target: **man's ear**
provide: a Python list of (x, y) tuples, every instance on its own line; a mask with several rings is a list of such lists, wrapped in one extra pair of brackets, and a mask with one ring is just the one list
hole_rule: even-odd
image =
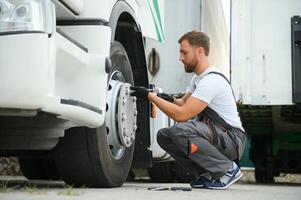
[(204, 48), (202, 47), (198, 47), (196, 50), (197, 54), (200, 56), (204, 56), (205, 54)]

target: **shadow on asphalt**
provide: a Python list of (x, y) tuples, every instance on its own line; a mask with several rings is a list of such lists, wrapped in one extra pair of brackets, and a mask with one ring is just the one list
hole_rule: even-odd
[(67, 185), (62, 181), (43, 180), (22, 180), (24, 179), (18, 180), (19, 179), (14, 180), (8, 179), (9, 180), (1, 179), (0, 184), (3, 188), (4, 187), (15, 189), (23, 188), (27, 187), (32, 188), (30, 187), (41, 188), (66, 188)]

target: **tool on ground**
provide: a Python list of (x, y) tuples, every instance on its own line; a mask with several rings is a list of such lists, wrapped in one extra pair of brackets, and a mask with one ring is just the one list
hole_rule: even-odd
[(157, 191), (165, 191), (163, 190), (167, 191), (165, 190), (170, 191), (190, 191), (193, 189), (190, 187), (167, 187), (164, 186), (160, 187), (152, 187), (148, 188), (148, 190)]

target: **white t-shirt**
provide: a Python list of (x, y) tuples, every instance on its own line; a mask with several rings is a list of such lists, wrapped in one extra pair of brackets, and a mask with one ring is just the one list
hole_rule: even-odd
[(207, 103), (210, 108), (211, 108), (230, 125), (234, 127), (241, 128), (239, 129), (244, 130), (241, 123), (240, 118), (237, 111), (236, 103), (234, 99), (231, 87), (229, 83), (221, 76), (217, 74), (208, 74), (209, 72), (214, 71), (221, 73), (218, 69), (213, 66), (208, 67), (202, 74), (198, 75), (194, 75), (191, 81), (190, 90), (192, 96), (201, 100)]

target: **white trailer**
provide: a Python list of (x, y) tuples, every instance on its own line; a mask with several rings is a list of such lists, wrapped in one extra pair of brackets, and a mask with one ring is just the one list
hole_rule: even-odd
[(231, 26), (231, 84), (241, 105), (240, 109), (243, 123), (250, 137), (251, 141), (250, 157), (254, 164), (256, 180), (260, 182), (273, 181), (273, 177), (278, 175), (283, 172), (285, 173), (290, 172), (294, 173), (301, 172), (301, 109), (301, 83), (300, 46), (301, 28), (300, 24), (301, 8), (300, 0), (289, 0), (285, 1), (279, 0), (232, 0)]

